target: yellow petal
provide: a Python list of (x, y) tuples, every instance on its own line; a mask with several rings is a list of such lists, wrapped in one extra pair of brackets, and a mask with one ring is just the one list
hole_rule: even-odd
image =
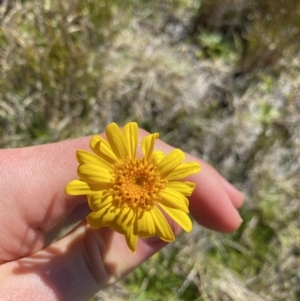
[(95, 136), (91, 139), (90, 143), (90, 147), (96, 155), (100, 157), (112, 165), (119, 160), (117, 158), (111, 149), (110, 145), (109, 144), (103, 137), (99, 136)]
[(195, 162), (189, 162), (187, 163), (183, 163), (178, 166), (168, 174), (165, 178), (166, 180), (171, 181), (178, 180), (186, 177), (192, 174), (194, 174), (200, 172), (201, 168), (200, 164)]
[(130, 248), (132, 252), (135, 252), (136, 245), (138, 237), (137, 235), (133, 233), (136, 221), (136, 214), (129, 208), (123, 208), (121, 209), (117, 208), (116, 210), (115, 208), (116, 214), (116, 215), (113, 221), (111, 221), (110, 226), (112, 229), (122, 234), (124, 234), (127, 242), (128, 247)]
[(157, 133), (152, 133), (154, 134), (150, 134), (143, 138), (142, 143), (142, 150), (143, 154), (147, 161), (150, 161), (153, 151), (155, 141), (159, 136), (159, 134)]
[(124, 135), (121, 131), (117, 124), (113, 123), (112, 123), (107, 126), (106, 131), (106, 135), (111, 148), (113, 152), (119, 160), (120, 159), (125, 159), (129, 154), (128, 149)]
[(97, 144), (101, 141), (104, 140), (101, 136), (96, 135), (92, 137), (89, 144), (91, 149), (95, 152), (94, 149), (95, 149)]
[(161, 151), (154, 151), (152, 154), (151, 162), (155, 165), (159, 165), (157, 164), (164, 158), (165, 154)]
[(151, 211), (143, 211), (137, 219), (135, 224), (134, 233), (135, 234), (141, 237), (148, 237), (155, 236), (155, 227), (154, 225), (152, 216)]
[(192, 229), (192, 223), (188, 215), (182, 211), (180, 210), (171, 208), (160, 204), (160, 207), (183, 229), (187, 232), (190, 232)]
[(69, 195), (85, 195), (91, 193), (91, 191), (90, 187), (85, 181), (79, 180), (74, 180), (70, 182), (66, 185), (65, 192)]
[(102, 158), (93, 154), (93, 153), (83, 150), (77, 150), (76, 152), (76, 156), (79, 163), (81, 164), (85, 164), (98, 165), (109, 170), (112, 170), (114, 166)]
[(100, 156), (100, 151), (99, 153), (100, 148), (99, 147), (101, 143), (107, 144), (109, 146), (108, 142), (102, 137), (97, 135), (95, 137), (94, 135), (90, 141), (90, 147), (96, 155)]
[(108, 170), (99, 166), (96, 166), (88, 164), (83, 164), (78, 167), (78, 171), (77, 171), (80, 178), (88, 182), (105, 183), (110, 183), (112, 175), (111, 174)]
[(88, 223), (92, 228), (97, 229), (104, 226), (110, 226), (110, 225), (115, 218), (116, 217), (116, 213), (113, 206), (111, 204), (107, 204), (107, 205), (96, 211), (91, 212), (86, 218)]
[(128, 154), (130, 158), (136, 158), (136, 152), (138, 141), (138, 127), (136, 123), (132, 122), (131, 123), (127, 123), (124, 127), (124, 134), (128, 149)]
[(169, 224), (161, 212), (157, 207), (152, 207), (154, 208), (150, 211), (152, 215), (153, 220), (156, 230), (156, 235), (161, 239), (167, 242), (170, 242), (174, 240), (175, 239), (174, 234)]
[(134, 253), (136, 252), (136, 247), (138, 239), (138, 236), (133, 233), (133, 227), (131, 227), (125, 234), (126, 241), (128, 246), (130, 250)]
[(134, 225), (133, 225), (135, 218), (135, 214), (130, 207), (125, 207), (125, 208), (117, 209), (119, 211), (119, 215), (118, 213), (115, 220), (115, 224), (121, 227), (125, 232), (129, 231), (130, 228), (133, 228)]
[(107, 204), (96, 211), (91, 212), (86, 218), (88, 222), (91, 227), (96, 229), (105, 226), (107, 226), (118, 232), (125, 235), (128, 231), (132, 231), (134, 220), (134, 214), (131, 209), (127, 208), (124, 213), (124, 209), (117, 208), (111, 203), (107, 202)]
[(74, 180), (70, 182), (67, 185), (65, 190), (67, 194), (72, 195), (87, 195), (97, 191), (105, 190), (109, 188), (110, 184), (106, 184), (98, 183), (100, 184), (90, 183), (86, 183), (85, 181), (81, 180)]
[(183, 161), (185, 157), (184, 153), (180, 150), (179, 149), (175, 149), (168, 154), (159, 162), (157, 166), (161, 174), (167, 174), (169, 173), (179, 165)]
[(170, 188), (186, 196), (190, 196), (192, 193), (195, 187), (195, 183), (186, 181), (185, 182), (175, 181), (169, 181), (168, 183), (167, 181), (166, 187)]
[(174, 190), (167, 187), (166, 187), (160, 192), (161, 200), (160, 198), (159, 204), (163, 204), (165, 206), (180, 210), (186, 213), (188, 213), (189, 212), (188, 207), (188, 201), (186, 197), (180, 193)]
[(100, 156), (105, 160), (113, 165), (114, 163), (119, 161), (119, 160), (111, 148), (109, 144), (105, 144), (101, 142), (99, 145)]
[(108, 205), (108, 204), (112, 204), (113, 199), (112, 196), (107, 193), (107, 191), (99, 191), (101, 192), (97, 192), (90, 195), (88, 195), (88, 203), (90, 207), (93, 211), (96, 211)]

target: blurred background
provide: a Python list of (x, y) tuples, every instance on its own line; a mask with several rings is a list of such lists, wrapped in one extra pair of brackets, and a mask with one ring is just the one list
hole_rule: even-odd
[(107, 124), (113, 121), (121, 125), (129, 121), (136, 121), (146, 130), (159, 132), (162, 140), (208, 161), (224, 176), (245, 193), (245, 204), (241, 210), (243, 225), (233, 234), (220, 234), (205, 229), (195, 224), (191, 234), (182, 234), (178, 239), (115, 286), (100, 292), (89, 300), (130, 300), (145, 301), (176, 300), (197, 301), (220, 300), (225, 301), (300, 300), (300, 90), (300, 2), (296, 0), (248, 0), (51, 0), (1, 1), (0, 6), (0, 148), (25, 146), (52, 142), (102, 132)]

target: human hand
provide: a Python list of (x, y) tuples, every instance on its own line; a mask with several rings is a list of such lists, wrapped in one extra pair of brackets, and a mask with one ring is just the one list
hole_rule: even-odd
[[(115, 282), (123, 277), (152, 255), (167, 244), (159, 239), (139, 239), (135, 255), (129, 250), (123, 236), (107, 228), (93, 230), (85, 223), (85, 217), (89, 211), (85, 197), (75, 197), (67, 196), (64, 191), (66, 184), (71, 180), (76, 178), (77, 163), (74, 157), (76, 149), (88, 149), (89, 137), (52, 144), (16, 149), (0, 150), (0, 189), (1, 193), (0, 210), (0, 261), (4, 264), (0, 265), (0, 300), (85, 300), (102, 288)], [(196, 183), (196, 187), (190, 199), (190, 211), (196, 221), (207, 228), (222, 232), (233, 232), (240, 224), (241, 220), (236, 210), (242, 203), (242, 194), (224, 179), (210, 166), (202, 160), (186, 155), (188, 161), (199, 161), (203, 170), (187, 179)], [(53, 228), (57, 230), (77, 220), (83, 220), (73, 231), (54, 243), (46, 246), (46, 239)], [(174, 148), (158, 140), (155, 148), (168, 152)], [(180, 227), (171, 221), (171, 227), (177, 235), (180, 231)], [(143, 131), (139, 131), (142, 137), (147, 134)]]

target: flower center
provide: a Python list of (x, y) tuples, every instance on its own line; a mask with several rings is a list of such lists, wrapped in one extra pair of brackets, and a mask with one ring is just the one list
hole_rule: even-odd
[(126, 160), (116, 163), (112, 178), (112, 186), (110, 189), (110, 193), (113, 197), (114, 200), (119, 207), (128, 207), (137, 212), (152, 209), (159, 197), (159, 192), (166, 186), (166, 180), (161, 179), (160, 174), (155, 166), (144, 158), (134, 158), (136, 159), (127, 158)]

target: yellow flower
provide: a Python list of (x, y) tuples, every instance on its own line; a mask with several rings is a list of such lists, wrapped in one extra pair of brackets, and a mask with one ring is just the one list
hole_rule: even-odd
[(92, 211), (87, 217), (88, 224), (95, 229), (106, 226), (120, 233), (124, 234), (129, 248), (135, 253), (138, 237), (148, 237), (157, 236), (164, 241), (169, 242), (175, 240), (174, 235), (163, 213), (169, 216), (187, 232), (191, 231), (192, 224), (188, 214), (188, 200), (185, 196), (191, 196), (196, 184), (187, 181), (181, 182), (179, 180), (189, 175), (200, 171), (200, 165), (194, 162), (182, 163), (185, 158), (184, 154), (180, 149), (176, 149), (165, 155), (162, 151), (154, 151), (154, 143), (158, 137), (158, 133), (150, 134), (142, 139), (142, 157), (137, 157), (138, 137), (138, 127), (136, 123), (129, 123), (125, 125), (123, 131), (113, 122), (106, 127), (106, 140), (99, 136), (94, 136), (89, 143), (93, 153), (83, 150), (77, 150), (76, 155), (79, 163), (78, 172), (80, 179), (69, 182), (66, 188), (66, 193), (72, 195), (87, 195), (89, 205)]

